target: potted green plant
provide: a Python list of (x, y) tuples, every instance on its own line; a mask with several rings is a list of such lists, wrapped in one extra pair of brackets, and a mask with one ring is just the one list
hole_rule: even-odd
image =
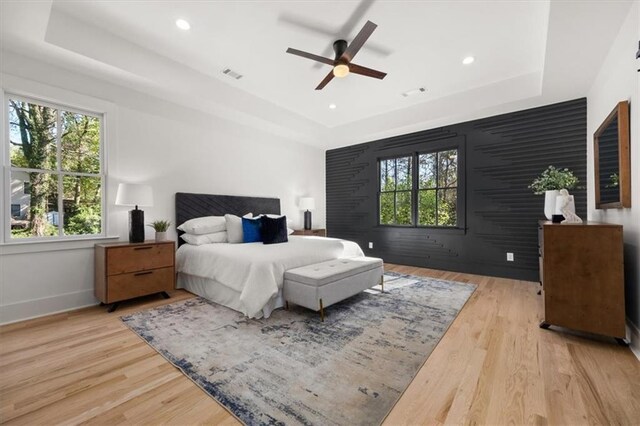
[(533, 190), (534, 194), (538, 195), (545, 194), (545, 203), (544, 212), (548, 220), (551, 220), (555, 210), (555, 203), (561, 189), (571, 190), (575, 188), (580, 180), (567, 168), (559, 169), (551, 165), (541, 173), (528, 187)]
[(171, 223), (169, 221), (161, 220), (157, 220), (147, 225), (151, 227), (155, 230), (155, 238), (157, 242), (161, 241), (165, 241), (167, 239), (166, 234), (169, 227)]

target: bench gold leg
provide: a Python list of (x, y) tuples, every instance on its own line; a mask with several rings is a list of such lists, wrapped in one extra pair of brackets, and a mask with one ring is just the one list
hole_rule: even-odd
[(321, 322), (324, 322), (324, 314), (323, 303), (322, 299), (319, 299), (319, 304), (320, 312)]
[(384, 293), (384, 276), (385, 275), (381, 276), (380, 284), (381, 286), (381, 293)]
[(288, 301), (285, 301), (285, 310), (289, 310), (289, 305)]

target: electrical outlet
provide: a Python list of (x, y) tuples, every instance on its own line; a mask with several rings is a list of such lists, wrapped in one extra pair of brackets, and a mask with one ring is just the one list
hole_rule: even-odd
[(507, 258), (506, 260), (510, 262), (513, 262), (514, 260), (514, 254), (510, 252), (507, 252)]
[(373, 242), (369, 242), (368, 244), (368, 248), (371, 249), (373, 249)]

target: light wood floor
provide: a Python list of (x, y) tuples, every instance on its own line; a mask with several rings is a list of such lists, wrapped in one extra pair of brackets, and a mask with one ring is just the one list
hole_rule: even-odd
[[(629, 349), (604, 340), (600, 341), (537, 328), (542, 308), (535, 283), (391, 265), (386, 265), (387, 270), (475, 283), (478, 288), (386, 420), (386, 424), (572, 424), (640, 424), (640, 364)], [(120, 315), (192, 297), (189, 293), (177, 290), (169, 301), (151, 297), (123, 304), (115, 314), (107, 314), (104, 308), (95, 307), (0, 327), (0, 421), (11, 424), (143, 423), (152, 424), (237, 424), (236, 420), (219, 405), (120, 322)]]

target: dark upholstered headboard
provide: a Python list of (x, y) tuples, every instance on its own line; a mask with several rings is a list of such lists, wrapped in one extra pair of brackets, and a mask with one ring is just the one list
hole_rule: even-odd
[[(242, 216), (250, 212), (255, 215), (263, 213), (268, 214), (280, 214), (280, 200), (277, 198), (268, 198), (222, 195), (201, 194), (187, 193), (176, 193), (175, 200), (176, 219), (175, 226), (179, 226), (186, 221), (195, 218), (207, 216), (222, 216), (226, 214), (233, 214), (238, 216)], [(178, 245), (182, 245), (184, 242), (180, 237), (182, 231), (178, 231)]]

